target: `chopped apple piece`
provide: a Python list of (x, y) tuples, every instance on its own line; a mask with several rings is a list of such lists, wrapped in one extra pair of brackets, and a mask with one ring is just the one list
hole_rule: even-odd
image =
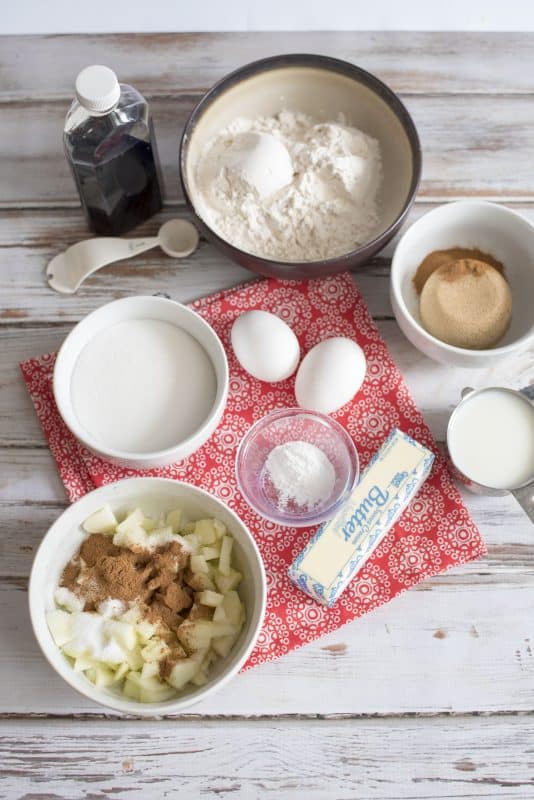
[(190, 658), (196, 662), (199, 667), (201, 666), (209, 652), (210, 648), (209, 644), (199, 648), (196, 652), (191, 653)]
[(72, 630), (73, 622), (71, 614), (60, 609), (56, 609), (47, 613), (46, 617), (47, 621), (48, 627), (56, 645), (61, 648), (72, 638)]
[(140, 687), (137, 681), (133, 679), (133, 676), (137, 676), (140, 674), (136, 672), (129, 672), (126, 679), (123, 689), (123, 694), (127, 697), (136, 701), (140, 701), (141, 691)]
[(205, 654), (201, 662), (201, 668), (207, 672), (213, 662), (217, 660), (217, 655), (211, 647)]
[(163, 702), (175, 696), (175, 689), (171, 687), (167, 684), (162, 682), (156, 677), (150, 678), (143, 678), (140, 687), (140, 700), (144, 703), (148, 703)]
[(153, 637), (156, 632), (156, 626), (147, 620), (142, 620), (136, 624), (136, 631), (140, 641), (142, 644), (146, 644)]
[(198, 664), (196, 660), (191, 658), (187, 658), (179, 661), (174, 665), (167, 680), (173, 688), (180, 690), (190, 681), (198, 669)]
[(211, 561), (209, 562), (208, 563), (208, 574), (211, 579), (214, 580), (217, 575), (220, 574), (215, 564)]
[(190, 568), (193, 573), (199, 573), (208, 574), (209, 572), (208, 565), (205, 559), (202, 555), (192, 555), (190, 561)]
[(107, 620), (104, 629), (108, 638), (113, 640), (122, 648), (128, 651), (132, 650), (136, 647), (137, 643), (136, 628), (132, 625), (121, 620)]
[(184, 523), (182, 525), (181, 529), (184, 534), (193, 534), (195, 530), (195, 522), (191, 521), (190, 522)]
[(202, 519), (195, 522), (195, 531), (194, 531), (202, 545), (209, 545), (215, 543), (217, 538), (212, 519)]
[(154, 677), (159, 677), (159, 664), (156, 660), (151, 662), (145, 662), (142, 669), (141, 674), (142, 679)]
[(153, 530), (149, 535), (147, 543), (151, 548), (155, 547), (159, 547), (177, 540), (177, 536), (174, 534), (171, 526), (166, 526), (162, 527), (159, 527)]
[(155, 527), (152, 531), (150, 537), (151, 542), (154, 536), (155, 540), (159, 537), (165, 538), (174, 539), (174, 536), (172, 526), (168, 525), (161, 526)]
[(140, 670), (142, 668), (144, 661), (143, 657), (141, 654), (141, 647), (136, 647), (135, 649), (131, 650), (126, 653), (127, 661), (132, 671)]
[(166, 525), (171, 526), (174, 533), (178, 533), (181, 529), (182, 517), (182, 510), (179, 508), (175, 508), (167, 513), (166, 518)]
[(96, 678), (94, 682), (97, 687), (107, 687), (113, 684), (116, 680), (114, 671), (108, 667), (103, 665), (97, 665), (95, 668)]
[(186, 584), (195, 591), (211, 590), (214, 591), (216, 587), (212, 579), (208, 574), (198, 573), (187, 571), (185, 577)]
[(231, 569), (231, 555), (233, 543), (233, 538), (229, 536), (223, 536), (221, 545), (221, 549), (218, 566), (219, 572), (225, 576), (229, 576)]
[(217, 638), (230, 635), (236, 635), (239, 631), (238, 627), (228, 622), (212, 622), (212, 637)]
[(94, 667), (96, 666), (95, 659), (89, 656), (80, 656), (75, 659), (73, 667), (74, 671), (78, 672), (82, 671), (82, 672)]
[(133, 529), (140, 527), (143, 523), (145, 518), (143, 512), (138, 508), (127, 515), (123, 521), (116, 526), (116, 532), (121, 534)]
[(214, 609), (215, 610), (213, 616), (213, 622), (228, 622), (223, 604)]
[(198, 553), (200, 545), (198, 537), (194, 533), (190, 533), (183, 536), (184, 541), (187, 545), (189, 550), (193, 555)]
[(198, 687), (205, 685), (208, 681), (208, 677), (206, 672), (204, 669), (200, 668), (195, 674), (191, 680), (191, 683)]
[(79, 657), (87, 655), (89, 649), (88, 645), (83, 643), (78, 639), (74, 639), (65, 643), (61, 648), (63, 653), (71, 658), (76, 659)]
[(118, 523), (116, 518), (108, 503), (100, 509), (96, 511), (92, 514), (83, 522), (82, 527), (87, 533), (108, 533), (114, 531)]
[(151, 663), (152, 662), (157, 662), (166, 655), (169, 649), (166, 643), (160, 639), (154, 639), (141, 650), (141, 655), (145, 662)]
[(233, 647), (235, 642), (238, 636), (234, 634), (235, 635), (230, 635), (219, 637), (213, 639), (211, 645), (216, 654), (224, 659), (228, 655)]
[(140, 688), (142, 680), (141, 675), (141, 670), (131, 670), (127, 675), (127, 681), (129, 681)]
[(129, 671), (130, 669), (128, 662), (123, 662), (115, 671), (115, 680), (118, 681), (122, 680)]
[(54, 599), (57, 605), (62, 606), (67, 611), (72, 613), (73, 612), (82, 611), (84, 606), (84, 601), (70, 590), (66, 587), (58, 587), (54, 594)]
[(206, 561), (213, 560), (219, 558), (220, 554), (220, 547), (217, 543), (216, 545), (202, 547), (200, 553)]
[(242, 574), (231, 568), (228, 576), (219, 573), (215, 578), (215, 582), (218, 589), (221, 593), (226, 594), (237, 587), (242, 578)]
[(200, 592), (195, 595), (195, 601), (199, 604), (215, 608), (223, 603), (224, 597), (223, 595), (213, 591), (209, 590), (205, 590)]
[(244, 609), (238, 594), (235, 590), (231, 590), (224, 595), (222, 604), (228, 622), (238, 627), (243, 623)]
[(215, 531), (216, 539), (219, 540), (227, 533), (227, 528), (225, 524), (221, 521), (217, 519), (212, 519), (213, 525)]
[(115, 533), (113, 537), (113, 544), (131, 549), (135, 549), (136, 547), (145, 548), (147, 544), (147, 537), (148, 535), (142, 526), (140, 525), (129, 528), (125, 531)]
[(178, 638), (181, 643), (188, 652), (193, 652), (209, 646), (213, 632), (213, 622), (206, 620), (196, 620), (193, 622), (186, 621), (182, 623), (176, 632)]

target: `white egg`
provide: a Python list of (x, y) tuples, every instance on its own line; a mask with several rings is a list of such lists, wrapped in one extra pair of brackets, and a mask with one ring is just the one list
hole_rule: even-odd
[(319, 343), (308, 352), (301, 363), (296, 377), (295, 390), (298, 405), (303, 408), (328, 414), (336, 411), (352, 399), (362, 385), (366, 371), (366, 360), (362, 349), (353, 341), (344, 337), (333, 337)]
[(268, 312), (256, 310), (244, 313), (235, 320), (231, 332), (231, 341), (234, 352), (241, 366), (254, 377), (265, 382), (276, 382), (284, 380), (292, 375), (296, 368), (300, 357), (300, 347), (296, 336), (289, 326), (276, 316)]

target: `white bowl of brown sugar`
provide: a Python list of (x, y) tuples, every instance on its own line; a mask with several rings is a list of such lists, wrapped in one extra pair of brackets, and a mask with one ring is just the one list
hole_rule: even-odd
[(532, 345), (534, 338), (534, 227), (521, 215), (501, 205), (477, 200), (464, 200), (443, 205), (425, 214), (400, 239), (393, 257), (391, 269), (390, 295), (394, 313), (401, 330), (415, 347), (434, 360), (460, 367), (491, 367)]
[(140, 716), (174, 714), (220, 690), (243, 666), (251, 653), (262, 626), (266, 600), (266, 582), (262, 560), (252, 535), (236, 514), (217, 498), (194, 486), (177, 481), (158, 478), (130, 478), (94, 490), (65, 510), (45, 535), (35, 557), (29, 583), (30, 613), (35, 636), (48, 662), (65, 681), (84, 696), (113, 710)]

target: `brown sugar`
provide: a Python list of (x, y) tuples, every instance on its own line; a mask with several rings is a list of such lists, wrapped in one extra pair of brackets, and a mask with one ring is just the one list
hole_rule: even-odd
[(432, 252), (425, 257), (419, 266), (414, 276), (413, 280), (417, 293), (421, 294), (424, 286), (429, 277), (438, 269), (447, 263), (465, 260), (472, 260), (484, 263), (491, 266), (504, 276), (504, 265), (491, 255), (475, 248), (466, 248), (454, 247), (444, 250), (437, 250)]
[(501, 273), (488, 263), (472, 259), (462, 259), (442, 264), (428, 279), (423, 288), (420, 301), (420, 311), (422, 323), (428, 332), (442, 341), (453, 346), (472, 349), (485, 349), (495, 346), (505, 333), (510, 323), (512, 311), (512, 297), (509, 285)]

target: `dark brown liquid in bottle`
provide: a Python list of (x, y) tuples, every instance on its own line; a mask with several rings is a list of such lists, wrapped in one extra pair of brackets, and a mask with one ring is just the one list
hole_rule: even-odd
[(158, 177), (158, 159), (151, 120), (145, 129), (147, 138), (140, 138), (119, 127), (111, 130), (109, 118), (105, 117), (91, 117), (82, 131), (78, 129), (67, 135), (65, 143), (74, 177), (89, 226), (94, 232), (104, 235), (119, 235), (135, 227), (162, 208), (162, 200)]

